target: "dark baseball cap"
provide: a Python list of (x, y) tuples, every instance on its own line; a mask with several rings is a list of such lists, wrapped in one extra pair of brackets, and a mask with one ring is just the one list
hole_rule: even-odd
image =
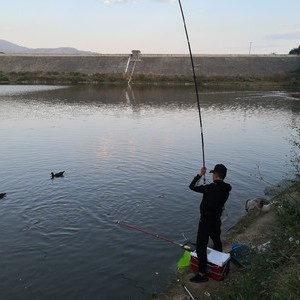
[(222, 164), (218, 164), (216, 165), (215, 165), (214, 169), (209, 172), (212, 173), (218, 173), (220, 177), (223, 177), (221, 178), (225, 179), (227, 172), (227, 168)]

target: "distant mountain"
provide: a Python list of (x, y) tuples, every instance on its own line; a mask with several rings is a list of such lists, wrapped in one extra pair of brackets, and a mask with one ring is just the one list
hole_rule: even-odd
[(75, 48), (68, 47), (50, 48), (29, 48), (25, 47), (0, 39), (0, 53), (23, 54), (78, 54), (91, 55), (96, 54), (98, 53), (87, 51), (82, 51)]

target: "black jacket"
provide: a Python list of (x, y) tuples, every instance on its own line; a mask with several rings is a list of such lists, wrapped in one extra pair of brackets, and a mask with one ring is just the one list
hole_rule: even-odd
[(200, 175), (196, 175), (189, 186), (190, 189), (194, 191), (199, 193), (203, 193), (203, 197), (201, 202), (200, 207), (201, 220), (206, 221), (214, 221), (220, 219), (224, 205), (227, 200), (229, 196), (229, 192), (231, 191), (231, 184), (226, 183), (222, 180), (217, 180), (210, 184), (205, 185), (195, 186), (201, 177)]

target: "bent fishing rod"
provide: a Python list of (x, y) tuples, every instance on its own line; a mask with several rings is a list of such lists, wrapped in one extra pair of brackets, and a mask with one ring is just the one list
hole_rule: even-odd
[(141, 228), (136, 226), (131, 225), (126, 222), (122, 221), (116, 221), (117, 223), (123, 226), (134, 230), (139, 231), (148, 235), (150, 235), (161, 240), (163, 240), (165, 241), (173, 244), (179, 246), (185, 250), (189, 251), (193, 251), (192, 247), (187, 244), (188, 243), (182, 244), (175, 241), (165, 237), (158, 234), (156, 234)]
[[(201, 112), (200, 102), (198, 90), (197, 81), (195, 70), (193, 57), (190, 43), (184, 14), (181, 2), (181, 0), (178, 0), (182, 17), (186, 37), (188, 46), (189, 52), (192, 68), (193, 74), (193, 78), (196, 95), (198, 108), (199, 119), (201, 136), (202, 150), (202, 154), (203, 166), (205, 169), (205, 162), (204, 143), (204, 139), (203, 128)], [(203, 177), (204, 183), (206, 183), (205, 174)]]

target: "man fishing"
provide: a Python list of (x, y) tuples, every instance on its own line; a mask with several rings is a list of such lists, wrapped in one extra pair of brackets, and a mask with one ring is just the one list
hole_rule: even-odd
[(192, 282), (203, 282), (208, 281), (208, 277), (206, 273), (207, 261), (207, 249), (209, 237), (213, 240), (213, 249), (222, 252), (222, 243), (220, 238), (221, 230), (221, 216), (224, 205), (228, 198), (231, 190), (231, 185), (224, 182), (227, 172), (227, 168), (222, 164), (217, 164), (210, 172), (212, 175), (213, 183), (206, 185), (197, 185), (197, 184), (201, 177), (205, 174), (207, 170), (204, 166), (194, 178), (189, 186), (190, 189), (196, 192), (203, 194), (202, 200), (200, 204), (200, 218), (198, 227), (196, 251), (199, 263), (199, 272), (189, 280)]

